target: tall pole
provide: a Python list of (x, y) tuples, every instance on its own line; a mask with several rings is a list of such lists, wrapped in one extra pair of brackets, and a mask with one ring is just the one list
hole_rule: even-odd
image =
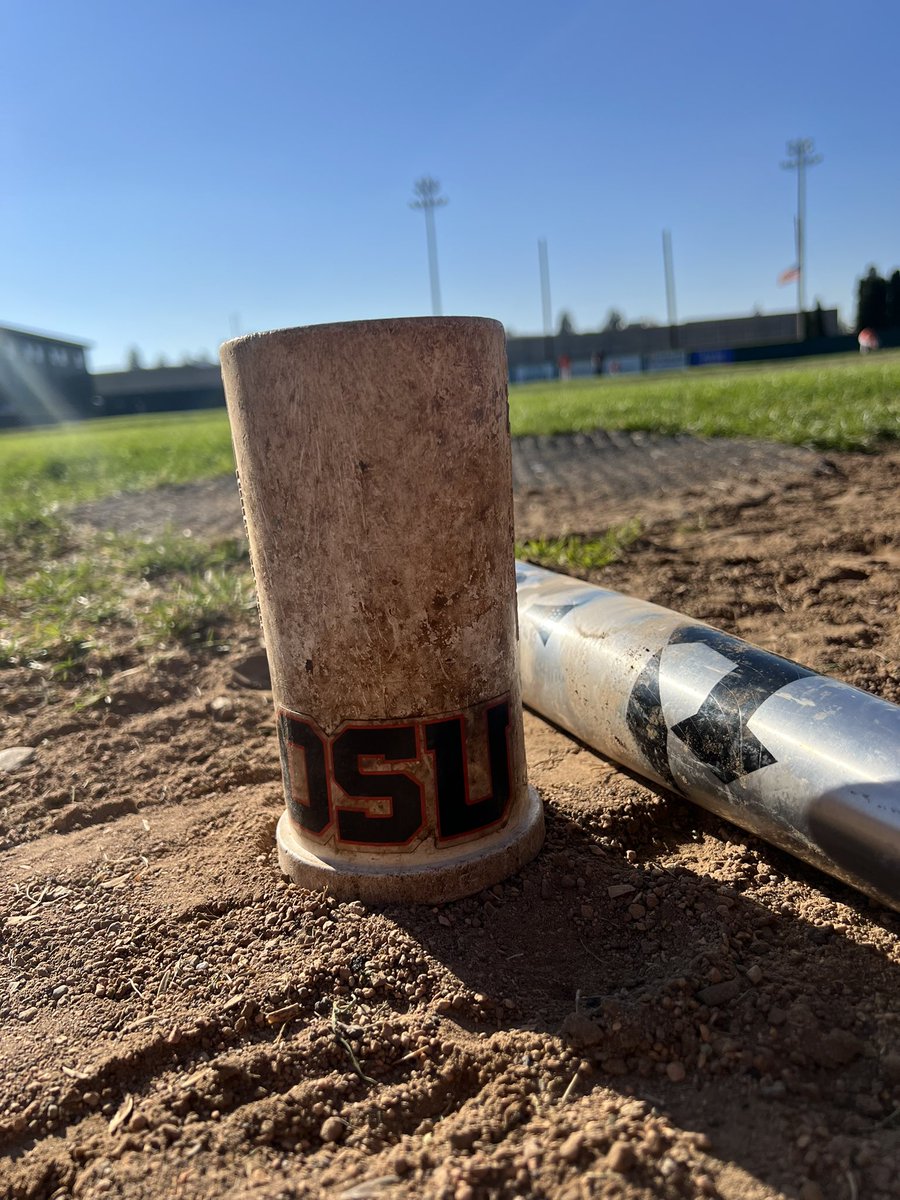
[(548, 251), (546, 239), (538, 239), (538, 251), (543, 315), (544, 343), (544, 351), (545, 361), (555, 362), (555, 354), (550, 284)]
[(409, 203), (411, 208), (423, 210), (425, 217), (432, 309), (432, 315), (437, 316), (442, 315), (434, 210), (448, 203), (447, 199), (439, 195), (440, 185), (436, 179), (426, 176), (416, 181), (414, 185), (415, 199)]
[(782, 162), (781, 166), (785, 169), (797, 171), (797, 210), (795, 220), (796, 259), (797, 273), (797, 341), (804, 339), (803, 318), (805, 310), (805, 271), (806, 267), (805, 248), (806, 168), (822, 162), (822, 156), (814, 153), (814, 141), (810, 138), (793, 139), (786, 144), (790, 158)]
[(538, 248), (544, 336), (548, 337), (552, 336), (553, 331), (548, 252), (546, 239), (539, 239)]
[(662, 236), (666, 294), (667, 312), (670, 344), (673, 348), (677, 343), (677, 315), (671, 234), (670, 230), (663, 230)]

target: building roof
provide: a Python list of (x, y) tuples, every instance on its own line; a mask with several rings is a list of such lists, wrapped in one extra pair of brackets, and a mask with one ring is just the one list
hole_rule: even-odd
[(221, 372), (218, 364), (192, 364), (170, 367), (144, 368), (124, 371), (95, 373), (93, 377), (97, 393), (101, 396), (121, 396), (151, 393), (175, 392), (186, 389), (221, 387)]
[(86, 340), (66, 337), (43, 331), (22, 327), (0, 324), (0, 331), (14, 334), (37, 338), (83, 349), (92, 347), (93, 343)]

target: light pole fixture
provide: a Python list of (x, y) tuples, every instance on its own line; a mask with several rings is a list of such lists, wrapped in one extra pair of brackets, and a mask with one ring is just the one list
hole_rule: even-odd
[(432, 308), (432, 315), (437, 316), (442, 315), (434, 213), (435, 208), (444, 206), (448, 203), (447, 199), (439, 195), (440, 189), (439, 181), (429, 176), (424, 176), (416, 181), (414, 185), (415, 200), (410, 201), (410, 208), (422, 210), (425, 216)]
[(795, 219), (797, 298), (797, 331), (798, 341), (803, 339), (803, 315), (805, 311), (805, 248), (806, 168), (819, 164), (822, 160), (822, 156), (814, 153), (814, 141), (810, 138), (801, 138), (788, 141), (787, 148), (790, 158), (781, 163), (782, 169), (797, 170), (797, 211)]

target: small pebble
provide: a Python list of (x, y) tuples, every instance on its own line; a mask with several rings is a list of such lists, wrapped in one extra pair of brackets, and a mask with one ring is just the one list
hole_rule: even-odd
[(584, 1144), (584, 1134), (580, 1131), (575, 1131), (567, 1137), (560, 1147), (559, 1155), (565, 1162), (574, 1162), (580, 1154)]
[(678, 1061), (673, 1061), (667, 1064), (666, 1071), (667, 1075), (670, 1080), (675, 1083), (682, 1082), (686, 1076), (686, 1071), (684, 1065)]
[(728, 1002), (739, 994), (740, 984), (737, 979), (731, 979), (700, 989), (697, 993), (697, 998), (703, 1005), (714, 1006)]
[(345, 1133), (345, 1126), (343, 1121), (333, 1116), (326, 1119), (323, 1123), (320, 1130), (320, 1137), (325, 1142), (334, 1143), (342, 1140)]
[(634, 1151), (628, 1142), (618, 1141), (612, 1145), (606, 1156), (606, 1164), (611, 1170), (624, 1174), (631, 1170), (635, 1162)]
[(34, 748), (26, 746), (19, 746), (5, 749), (0, 752), (0, 773), (11, 773), (31, 763), (35, 756), (36, 752)]
[(235, 714), (235, 709), (234, 702), (228, 696), (219, 696), (210, 701), (207, 709), (215, 720), (224, 721), (232, 719)]
[(757, 985), (763, 980), (763, 972), (761, 968), (758, 964), (754, 964), (747, 970), (747, 978), (752, 984)]
[(636, 890), (634, 886), (629, 884), (610, 885), (607, 889), (608, 894), (611, 899), (615, 899), (634, 892)]

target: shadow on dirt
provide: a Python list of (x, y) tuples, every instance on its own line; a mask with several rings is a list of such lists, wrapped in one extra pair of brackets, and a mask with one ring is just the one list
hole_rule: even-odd
[[(874, 921), (888, 942), (899, 918), (835, 881), (675, 797), (656, 795), (653, 826), (649, 833), (633, 810), (622, 815), (623, 843), (639, 845), (644, 864), (604, 849), (590, 830), (549, 807), (546, 848), (519, 875), (472, 900), (455, 902), (440, 910), (390, 910), (386, 913), (473, 992), (494, 1004), (496, 1030), (533, 1030), (557, 1035), (582, 1063), (572, 1096), (601, 1087), (642, 1099), (683, 1127), (707, 1135), (717, 1157), (737, 1163), (770, 1187), (790, 1187), (797, 1178), (795, 1139), (808, 1127), (824, 1126), (846, 1163), (860, 1138), (895, 1139), (891, 1083), (884, 1068), (888, 1033), (873, 995), (900, 995), (900, 968), (881, 948), (864, 940)], [(649, 866), (686, 842), (708, 846), (711, 837), (738, 866), (730, 885), (699, 868)], [(825, 893), (835, 903), (806, 905), (804, 883)], [(474, 1031), (492, 1027), (450, 1010), (449, 1018)], [(834, 918), (822, 921), (823, 906)], [(742, 894), (752, 888), (761, 900)]]

